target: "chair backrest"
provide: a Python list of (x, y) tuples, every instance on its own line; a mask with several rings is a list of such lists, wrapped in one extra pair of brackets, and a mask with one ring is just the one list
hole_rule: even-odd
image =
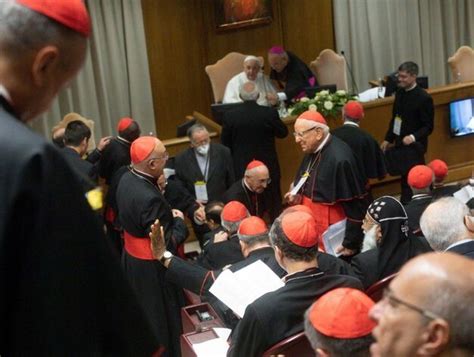
[[(226, 85), (231, 78), (243, 71), (243, 61), (248, 55), (235, 52), (230, 52), (225, 56), (214, 64), (206, 66), (205, 70), (210, 80), (214, 96), (215, 103), (219, 103), (222, 102), (224, 96)], [(262, 65), (264, 62), (263, 57), (258, 57)]]
[(451, 69), (452, 77), (454, 82), (465, 82), (474, 80), (474, 51), (471, 47), (467, 46), (462, 46), (448, 59), (448, 63)]
[(62, 128), (66, 128), (68, 124), (72, 121), (79, 120), (81, 121), (88, 126), (91, 132), (91, 138), (90, 138), (87, 151), (91, 151), (96, 148), (96, 145), (94, 135), (95, 134), (94, 127), (95, 124), (93, 120), (84, 117), (79, 114), (72, 112), (67, 114), (63, 117), (63, 118), (58, 124), (53, 127), (52, 132), (55, 132), (57, 129)]
[(310, 67), (316, 78), (319, 85), (323, 85), (336, 84), (338, 90), (348, 90), (346, 67), (346, 62), (344, 57), (336, 53), (330, 49), (324, 49), (314, 61), (310, 63)]
[(302, 357), (309, 356), (314, 356), (315, 353), (306, 337), (304, 332), (300, 332), (281, 341), (271, 347), (264, 352), (263, 356), (267, 357), (275, 355), (294, 356)]
[(366, 294), (375, 302), (377, 302), (381, 300), (383, 296), (383, 292), (385, 288), (389, 285), (392, 280), (396, 277), (397, 273), (388, 276), (370, 286), (366, 291)]

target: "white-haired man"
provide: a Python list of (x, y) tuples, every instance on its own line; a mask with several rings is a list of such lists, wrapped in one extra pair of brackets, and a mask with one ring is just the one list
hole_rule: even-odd
[(243, 66), (244, 70), (229, 80), (224, 94), (223, 103), (238, 103), (243, 101), (239, 92), (241, 86), (246, 82), (250, 81), (255, 83), (259, 96), (257, 100), (257, 104), (267, 106), (276, 103), (269, 103), (267, 100), (267, 94), (276, 94), (276, 91), (268, 77), (262, 72), (263, 65), (260, 61), (260, 59), (254, 56), (248, 56), (244, 59)]
[[(312, 209), (318, 226), (318, 234), (322, 234), (330, 225), (347, 218), (345, 238), (338, 250), (341, 254), (348, 256), (353, 255), (360, 250), (363, 237), (361, 226), (368, 204), (365, 187), (366, 177), (359, 167), (350, 147), (341, 140), (329, 133), (329, 127), (321, 114), (315, 111), (306, 111), (299, 116), (294, 125), (294, 134), (296, 143), (299, 144), (305, 156), (301, 164), (294, 181), (285, 197), (291, 205), (301, 203)], [(320, 248), (324, 249), (323, 242), (319, 240)]]
[(423, 213), (420, 220), (420, 226), (423, 234), (433, 249), (437, 251), (448, 251), (460, 254), (470, 258), (474, 260), (474, 219), (470, 214), (468, 206), (457, 199), (453, 197), (444, 197), (430, 204)]

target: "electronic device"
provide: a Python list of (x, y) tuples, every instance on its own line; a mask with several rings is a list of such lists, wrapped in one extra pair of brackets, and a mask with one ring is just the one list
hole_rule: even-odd
[(470, 97), (472, 98), (468, 98), (454, 101), (449, 104), (450, 112), (450, 131), (452, 137), (459, 137), (474, 134), (474, 97)]
[(186, 120), (186, 122), (177, 126), (177, 131), (176, 136), (179, 137), (183, 137), (187, 136), (187, 132), (190, 127), (197, 123), (197, 121), (194, 117), (192, 120)]
[(202, 311), (196, 310), (196, 314), (198, 317), (199, 321), (203, 322), (204, 321), (210, 321), (214, 319), (214, 317), (207, 311)]

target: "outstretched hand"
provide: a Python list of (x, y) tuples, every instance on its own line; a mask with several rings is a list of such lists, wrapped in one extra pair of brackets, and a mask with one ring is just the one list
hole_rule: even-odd
[(160, 224), (160, 222), (158, 219), (150, 226), (151, 230), (149, 234), (150, 240), (150, 247), (152, 251), (153, 257), (158, 260), (160, 260), (166, 250), (166, 246), (164, 240), (164, 233), (163, 228)]

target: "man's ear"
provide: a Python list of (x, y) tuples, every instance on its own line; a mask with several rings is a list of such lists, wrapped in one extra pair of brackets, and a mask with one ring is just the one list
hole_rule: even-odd
[(44, 86), (46, 82), (56, 74), (56, 69), (59, 64), (59, 49), (55, 46), (49, 45), (40, 49), (36, 54), (33, 60), (32, 69), (32, 75), (33, 81), (36, 86), (40, 87)]
[(466, 227), (470, 232), (474, 233), (474, 217), (466, 215), (465, 217), (464, 215), (464, 223)]
[(418, 351), (421, 355), (438, 355), (448, 346), (449, 342), (450, 329), (449, 325), (445, 320), (439, 319), (435, 319), (428, 324), (427, 329), (422, 336), (425, 340), (425, 341), (420, 347)]

